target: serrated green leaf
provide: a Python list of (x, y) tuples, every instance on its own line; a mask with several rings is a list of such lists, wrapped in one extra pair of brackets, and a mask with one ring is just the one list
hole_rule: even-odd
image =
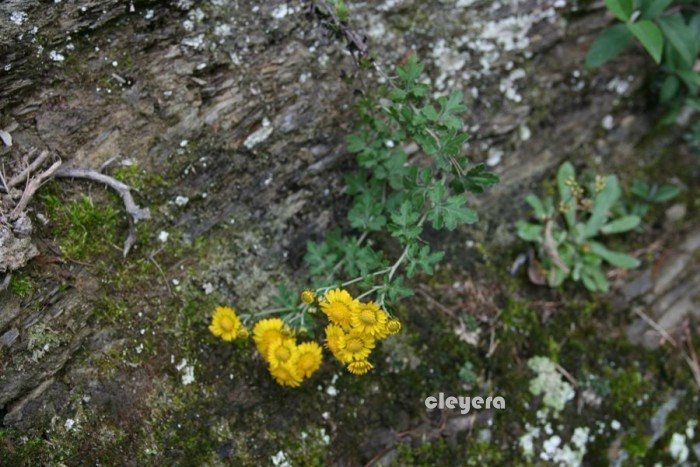
[(418, 222), (420, 214), (414, 210), (410, 202), (406, 201), (401, 204), (399, 211), (392, 214), (391, 218), (393, 222), (393, 226), (391, 226), (392, 236), (401, 237), (408, 241), (415, 239), (419, 236), (422, 231), (422, 229)]
[(307, 241), (307, 251), (304, 257), (304, 259), (308, 266), (309, 272), (313, 275), (319, 275), (328, 273), (335, 264), (338, 258), (336, 254), (332, 252), (327, 242), (319, 243), (311, 241)]
[(413, 290), (409, 288), (403, 286), (401, 277), (396, 277), (392, 282), (386, 283), (383, 290), (386, 295), (391, 302), (394, 302), (403, 297), (408, 297), (413, 295)]
[(470, 224), (478, 221), (478, 216), (476, 212), (470, 209), (465, 206), (466, 198), (463, 194), (449, 197), (446, 201), (434, 205), (428, 215), (428, 220), (430, 220), (434, 228), (439, 229), (445, 227), (449, 230), (454, 230), (459, 224)]
[(412, 54), (408, 59), (405, 65), (397, 67), (397, 73), (399, 77), (403, 82), (408, 84), (412, 83), (418, 79), (422, 73), (425, 65), (419, 63), (415, 54)]
[(386, 219), (382, 214), (383, 206), (376, 202), (376, 198), (369, 192), (366, 192), (361, 195), (356, 197), (353, 205), (348, 214), (348, 218), (352, 227), (361, 230), (376, 231), (380, 230), (386, 223)]

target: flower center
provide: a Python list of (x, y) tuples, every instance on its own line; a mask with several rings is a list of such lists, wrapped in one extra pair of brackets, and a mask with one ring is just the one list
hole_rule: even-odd
[(367, 309), (365, 309), (360, 312), (359, 317), (362, 322), (366, 325), (371, 325), (376, 323), (376, 317), (375, 313), (371, 310)]
[(226, 332), (231, 332), (234, 328), (234, 321), (227, 317), (222, 317), (220, 321), (220, 327)]
[(279, 360), (283, 362), (287, 361), (291, 356), (291, 352), (287, 348), (283, 346), (279, 346), (275, 351), (275, 357)]
[(356, 338), (352, 338), (347, 341), (347, 342), (346, 346), (348, 351), (352, 353), (356, 353), (363, 349), (364, 346), (362, 341), (360, 339)]

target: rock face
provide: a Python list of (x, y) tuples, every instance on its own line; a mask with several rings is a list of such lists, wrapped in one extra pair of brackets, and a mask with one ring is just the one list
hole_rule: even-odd
[[(622, 290), (626, 305), (638, 306), (669, 335), (677, 334), (686, 319), (700, 319), (700, 265), (697, 260), (700, 250), (700, 230), (696, 230), (690, 232), (671, 253), (663, 257), (627, 284)], [(658, 329), (650, 326), (649, 322), (641, 318), (628, 327), (628, 335), (633, 342), (637, 342), (651, 348), (656, 348), (665, 339)]]
[[(156, 309), (177, 280), (200, 279), (221, 292), (224, 297), (249, 304), (278, 277), (291, 276), (299, 266), (306, 240), (319, 237), (342, 217), (341, 173), (349, 159), (344, 151), (344, 138), (356, 125), (352, 107), (361, 93), (381, 79), (376, 74), (360, 72), (341, 44), (324, 32), (309, 12), (309, 2), (244, 2), (229, 0), (159, 2), (149, 1), (84, 0), (46, 3), (33, 0), (13, 0), (0, 3), (0, 125), (14, 137), (13, 151), (43, 148), (76, 165), (98, 168), (114, 158), (162, 178), (166, 183), (142, 188), (142, 196), (154, 205), (154, 231), (173, 232), (186, 242), (206, 241), (210, 235), (230, 236), (232, 245), (215, 250), (185, 273), (188, 258), (176, 258), (162, 271), (152, 270), (153, 289), (141, 297)], [(470, 112), (467, 120), (475, 135), (465, 149), (473, 161), (486, 161), (503, 179), (489, 195), (475, 200), (484, 219), (475, 237), (487, 235), (494, 243), (507, 244), (514, 238), (509, 224), (524, 213), (523, 194), (564, 159), (584, 162), (609, 173), (632, 162), (640, 167), (677, 135), (663, 133), (653, 145), (640, 145), (656, 118), (642, 112), (645, 56), (635, 50), (594, 74), (582, 70), (583, 58), (592, 39), (608, 21), (600, 8), (579, 10), (560, 1), (485, 2), (407, 1), (351, 2), (351, 24), (368, 35), (371, 50), (386, 71), (414, 50), (426, 63), (437, 90), (463, 89)], [(121, 388), (99, 386), (84, 353), (99, 353), (119, 344), (121, 338), (94, 319), (95, 301), (110, 293), (89, 266), (63, 265), (62, 272), (42, 282), (41, 290), (21, 302), (8, 291), (0, 292), (0, 410), (2, 425), (27, 429), (65, 407), (72, 387), (85, 386), (108, 402), (123, 397)], [(667, 265), (673, 272), (648, 272), (638, 280), (647, 281), (629, 299), (654, 288), (659, 319), (671, 325), (695, 305), (688, 292), (698, 289), (698, 270), (688, 266), (697, 255), (697, 231)], [(24, 241), (0, 231), (0, 245)], [(29, 259), (0, 257), (0, 273), (11, 263)]]

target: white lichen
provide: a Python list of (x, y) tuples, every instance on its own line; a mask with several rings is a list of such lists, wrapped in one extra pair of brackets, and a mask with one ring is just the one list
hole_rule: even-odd
[(529, 388), (530, 392), (536, 396), (543, 395), (543, 402), (544, 406), (550, 409), (556, 414), (562, 410), (567, 402), (573, 399), (575, 392), (572, 386), (562, 378), (554, 362), (545, 357), (538, 356), (528, 360), (528, 367), (532, 370), (537, 373), (537, 377), (530, 381)]
[(57, 51), (56, 50), (52, 50), (49, 54), (49, 58), (53, 61), (58, 62), (62, 62), (65, 60), (65, 56)]
[(27, 15), (25, 12), (21, 11), (13, 11), (10, 16), (10, 21), (15, 24), (19, 26), (20, 26), (25, 23), (27, 19)]
[(285, 453), (286, 452), (279, 450), (275, 455), (271, 457), (271, 461), (274, 466), (279, 467), (291, 467), (291, 465)]
[(678, 433), (674, 433), (671, 438), (669, 446), (669, 452), (672, 458), (678, 463), (684, 463), (687, 459), (689, 455), (689, 449), (686, 443), (686, 436), (682, 434)]

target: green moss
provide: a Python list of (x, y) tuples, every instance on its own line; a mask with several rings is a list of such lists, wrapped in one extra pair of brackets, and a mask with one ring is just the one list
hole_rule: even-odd
[(112, 203), (94, 202), (92, 198), (83, 194), (77, 201), (64, 202), (54, 194), (50, 193), (42, 197), (50, 222), (54, 227), (52, 231), (60, 246), (62, 253), (71, 259), (80, 260), (103, 254), (118, 248), (114, 245), (118, 231), (120, 216)]
[(13, 276), (10, 283), (10, 290), (16, 295), (21, 298), (25, 298), (31, 295), (34, 290), (34, 285), (32, 279), (28, 276), (24, 274), (20, 273)]

